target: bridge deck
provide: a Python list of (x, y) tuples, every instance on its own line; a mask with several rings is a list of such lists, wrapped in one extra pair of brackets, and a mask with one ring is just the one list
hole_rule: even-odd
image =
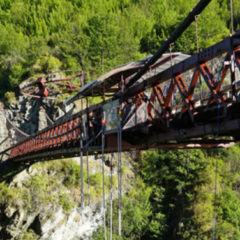
[[(82, 139), (84, 147), (82, 151), (92, 153), (101, 151), (101, 136), (96, 137), (102, 129), (102, 123), (106, 121), (104, 148), (106, 152), (117, 151), (117, 132), (120, 128), (122, 132), (122, 151), (137, 149), (162, 148), (189, 148), (212, 147), (217, 145), (226, 146), (238, 140), (240, 119), (239, 112), (240, 48), (240, 31), (234, 35), (213, 46), (183, 60), (168, 68), (163, 68), (162, 63), (172, 65), (172, 58), (166, 55), (164, 61), (160, 61), (153, 65), (150, 70), (131, 86), (126, 88), (136, 72), (118, 70), (103, 79), (96, 85), (96, 91), (91, 84), (89, 91), (84, 88), (87, 92), (91, 92), (95, 96), (107, 93), (101, 88), (97, 88), (99, 84), (102, 86), (105, 80), (110, 94), (114, 88), (114, 95), (107, 101), (90, 107), (76, 114), (61, 120), (51, 126), (28, 138), (9, 149), (9, 159), (14, 162), (21, 162), (32, 163), (36, 161), (79, 155), (80, 151), (80, 139)], [(216, 141), (216, 135), (222, 136)], [(126, 71), (127, 75), (121, 74)]]

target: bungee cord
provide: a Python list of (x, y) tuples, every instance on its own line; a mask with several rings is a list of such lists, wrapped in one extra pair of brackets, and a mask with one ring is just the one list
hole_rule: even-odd
[(83, 145), (82, 134), (80, 133), (81, 134), (80, 137), (80, 158), (81, 174), (81, 214), (82, 224), (84, 221), (84, 213), (83, 215), (84, 209), (84, 188), (83, 173)]
[(102, 147), (101, 145), (102, 149), (102, 196), (103, 204), (102, 202), (103, 216), (104, 232), (104, 240), (107, 240), (106, 233), (106, 214), (105, 197), (105, 178), (104, 174), (105, 166), (105, 162), (104, 147), (105, 147), (104, 144), (105, 139), (104, 134), (104, 126), (102, 123), (102, 137), (101, 139), (102, 143)]
[(114, 155), (112, 151), (110, 161), (110, 240), (112, 240), (113, 226), (113, 157)]
[(121, 126), (120, 126), (117, 133), (118, 137), (118, 171), (118, 235), (121, 236), (122, 234), (122, 208), (122, 198), (122, 163), (121, 155), (122, 147), (122, 131)]
[(214, 197), (213, 214), (213, 227), (212, 240), (215, 240), (216, 230), (216, 211), (217, 205), (216, 207), (217, 193), (217, 186), (218, 168), (218, 140), (220, 132), (220, 103), (218, 103), (217, 116), (217, 126), (216, 143), (216, 162), (215, 175), (214, 192)]

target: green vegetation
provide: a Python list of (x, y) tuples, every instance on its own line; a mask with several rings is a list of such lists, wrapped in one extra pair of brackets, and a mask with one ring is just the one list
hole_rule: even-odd
[(16, 104), (17, 102), (15, 97), (15, 93), (13, 92), (6, 92), (4, 95), (4, 102), (7, 107), (8, 107), (12, 104)]
[(14, 204), (15, 200), (19, 198), (21, 194), (21, 191), (19, 189), (15, 188), (9, 188), (7, 184), (5, 182), (1, 182), (0, 185), (0, 204), (3, 205), (10, 204)]
[[(235, 146), (228, 149), (219, 149), (219, 153), (216, 157), (216, 150), (199, 150), (149, 151), (142, 153), (141, 158), (135, 165), (136, 175), (133, 187), (129, 181), (127, 174), (130, 170), (124, 166), (123, 182), (128, 183), (129, 190), (122, 198), (122, 238), (117, 237), (118, 221), (118, 202), (115, 198), (113, 204), (113, 226), (115, 239), (126, 239), (130, 240), (139, 239), (158, 240), (169, 239), (204, 240), (211, 239), (212, 234), (215, 172), (216, 163), (218, 163), (216, 214), (216, 240), (240, 239), (240, 192), (239, 188), (240, 180), (240, 146)], [(70, 159), (65, 159), (36, 164), (30, 169), (34, 173), (22, 183), (24, 187), (10, 187), (5, 183), (0, 183), (0, 205), (5, 207), (9, 205), (16, 208), (19, 206), (23, 207), (28, 211), (32, 211), (37, 207), (43, 207), (52, 203), (60, 205), (66, 214), (70, 214), (73, 207), (80, 203), (80, 165)], [(91, 202), (102, 200), (102, 177), (100, 173), (91, 173), (90, 179)], [(102, 228), (94, 234), (93, 239), (102, 239)], [(108, 194), (110, 180), (108, 176), (105, 176), (105, 189)], [(84, 178), (85, 196), (87, 196), (87, 185), (86, 172), (84, 168)], [(109, 225), (109, 211), (107, 211), (107, 225)], [(116, 191), (116, 176), (114, 176), (114, 188)], [(26, 231), (27, 236), (31, 239), (31, 233)]]
[[(122, 230), (123, 234), (122, 239), (162, 240), (166, 239), (207, 240), (212, 238), (214, 191), (216, 161), (218, 165), (217, 190), (216, 213), (216, 239), (220, 240), (235, 239), (239, 239), (240, 235), (240, 192), (239, 188), (240, 178), (240, 146), (235, 146), (229, 149), (221, 149), (216, 158), (216, 150), (195, 150), (157, 151), (148, 151), (143, 154), (141, 160), (137, 165), (138, 171), (138, 176), (132, 189), (123, 197), (122, 208)], [(113, 225), (114, 233), (117, 234), (118, 224), (118, 216), (117, 201), (114, 201), (114, 214)], [(94, 239), (101, 239), (101, 228), (94, 236)]]
[(66, 195), (68, 194), (60, 194), (59, 197), (59, 203), (62, 207), (65, 212), (65, 213), (70, 214), (72, 209), (74, 205), (69, 198), (70, 197)]
[(16, 239), (18, 240), (34, 240), (40, 237), (32, 230), (30, 230), (28, 231), (23, 232), (19, 238)]
[[(97, 0), (93, 1), (81, 0), (18, 0), (14, 1), (8, 0), (1, 0), (0, 5), (0, 93), (2, 97), (5, 92), (16, 88), (21, 81), (36, 74), (61, 69), (82, 69), (87, 75), (89, 79), (94, 79), (103, 73), (121, 64), (139, 59), (155, 51), (199, 0), (116, 0)], [(229, 0), (214, 0), (198, 18), (199, 42), (201, 48), (206, 47), (229, 35), (230, 23)], [(192, 53), (196, 49), (194, 25), (194, 23), (174, 45), (174, 50)], [(234, 17), (235, 29), (240, 28), (240, 20), (239, 16), (240, 8), (239, 1), (233, 0), (234, 6)]]
[[(69, 214), (75, 205), (80, 202), (81, 174), (81, 169), (78, 163), (71, 159), (65, 159), (63, 160), (58, 160), (35, 164), (31, 167), (33, 172), (38, 172), (31, 175), (23, 181), (23, 187), (9, 187), (7, 183), (4, 182), (0, 183), (0, 206), (22, 206), (26, 209), (31, 210), (40, 206), (45, 206), (54, 202), (60, 205), (67, 214)], [(96, 173), (94, 174), (90, 174), (89, 184), (90, 184), (91, 199), (96, 201), (102, 198), (102, 173)], [(105, 176), (105, 190), (107, 195), (109, 193), (110, 181), (110, 176)], [(87, 197), (87, 173), (84, 167), (84, 184), (85, 194)], [(113, 176), (113, 187), (116, 188), (116, 176)]]
[[(137, 60), (149, 54), (154, 53), (157, 49), (196, 4), (198, 0), (74, 0), (0, 0), (0, 96), (4, 98), (7, 106), (15, 102), (15, 97), (13, 92), (20, 82), (28, 77), (60, 69), (82, 69), (91, 80), (119, 65), (131, 61)], [(139, 239), (158, 240), (169, 239), (204, 240), (211, 239), (212, 229), (212, 216), (213, 212), (215, 167), (217, 161), (219, 174), (217, 180), (217, 213), (216, 240), (240, 239), (240, 147), (236, 146), (229, 149), (220, 150), (217, 159), (214, 151), (189, 150), (167, 151), (150, 151), (142, 154), (142, 158), (136, 166), (136, 183), (123, 198), (123, 239)], [(74, 207), (73, 199), (79, 202), (80, 196), (80, 166), (71, 160), (63, 160), (34, 165), (33, 169), (38, 169), (39, 173), (32, 176), (25, 182), (23, 188), (10, 187), (5, 183), (0, 183), (0, 206), (11, 205), (21, 205), (29, 209), (54, 202), (61, 206), (67, 214)], [(199, 47), (204, 48), (214, 44), (230, 34), (230, 11), (229, 0), (213, 0), (198, 18)], [(181, 51), (187, 53), (196, 52), (195, 26), (193, 23), (173, 46), (173, 51)], [(93, 200), (101, 199), (102, 185), (101, 174), (95, 173), (90, 176), (90, 189)], [(240, 0), (233, 0), (234, 10), (234, 30), (240, 29)], [(117, 234), (117, 202), (114, 201), (114, 233)], [(21, 239), (32, 239), (32, 232), (25, 232)], [(92, 239), (103, 239), (101, 233), (97, 232)], [(109, 177), (105, 178), (107, 192), (109, 188)], [(84, 187), (87, 183), (86, 172), (84, 168)], [(100, 99), (92, 99), (93, 104)], [(116, 177), (113, 184), (116, 188)], [(125, 168), (124, 174), (128, 172)]]

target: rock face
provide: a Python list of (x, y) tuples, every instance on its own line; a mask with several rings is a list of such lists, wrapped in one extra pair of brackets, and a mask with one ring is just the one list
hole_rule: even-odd
[(77, 111), (79, 106), (72, 104), (62, 110), (63, 106), (59, 107), (56, 103), (57, 99), (47, 99), (32, 98), (20, 95), (16, 99), (16, 103), (12, 104), (7, 108), (1, 107), (2, 103), (0, 101), (0, 152), (14, 144), (18, 142), (23, 140), (30, 135), (34, 134), (38, 131), (43, 129), (53, 124), (57, 120), (62, 117), (73, 114)]
[[(2, 107), (4, 104), (0, 102), (0, 148), (0, 152), (8, 148), (12, 145), (18, 142), (23, 140), (30, 135), (49, 126), (54, 123), (55, 120), (65, 114), (56, 104), (55, 100), (49, 99), (30, 98), (25, 96), (21, 95), (17, 97), (15, 102), (7, 107)], [(71, 111), (75, 110), (73, 105), (72, 105)]]
[(54, 240), (56, 239), (63, 240), (67, 239), (72, 240), (78, 239), (79, 240), (90, 240), (93, 233), (99, 225), (102, 225), (102, 213), (101, 208), (86, 207), (84, 210), (84, 221), (81, 220), (81, 208), (75, 208), (72, 210), (70, 215), (66, 217), (61, 208), (53, 215), (52, 220), (49, 220), (44, 223), (40, 223), (41, 227), (41, 232), (42, 234), (39, 240)]
[[(45, 120), (46, 116), (46, 111), (41, 109), (42, 103), (39, 99), (32, 99), (29, 101), (23, 97), (19, 97), (18, 104), (11, 105), (9, 109), (1, 109), (0, 114), (0, 121), (1, 125), (0, 130), (1, 134), (0, 141), (0, 149), (3, 150), (9, 147), (13, 144), (22, 140), (29, 135), (34, 134), (39, 128), (43, 128), (47, 126), (47, 121)], [(8, 139), (4, 142), (5, 137)]]
[[(0, 183), (0, 240), (23, 240), (27, 239), (34, 240), (90, 240), (93, 234), (103, 223), (102, 192), (102, 185), (101, 160), (91, 156), (89, 158), (89, 175), (90, 203), (88, 206), (88, 190), (86, 174), (86, 159), (84, 159), (84, 193), (85, 199), (83, 213), (81, 210), (81, 186), (79, 158), (72, 159), (56, 160), (44, 163), (38, 163), (32, 166), (28, 169), (15, 176), (13, 180), (10, 184)], [(128, 160), (125, 155), (123, 162), (125, 167), (123, 174), (123, 184), (122, 186), (123, 194), (127, 192), (134, 180), (134, 175)], [(106, 165), (105, 170), (105, 198), (107, 202), (109, 195), (110, 170)], [(117, 169), (115, 168), (113, 174), (113, 198), (117, 200)], [(114, 159), (115, 164), (117, 159)]]
[(4, 112), (2, 111), (0, 111), (0, 121), (1, 125), (0, 130), (0, 152), (4, 150), (7, 146), (10, 146), (10, 139), (9, 132), (7, 126), (7, 121), (4, 115)]
[[(70, 240), (86, 240), (90, 239), (94, 231), (103, 224), (101, 160), (93, 157), (89, 156), (89, 176), (91, 201), (89, 206), (86, 196), (84, 209), (82, 213), (80, 208), (81, 198), (80, 193), (81, 185), (79, 159), (58, 160), (34, 165), (15, 176), (11, 183), (0, 183), (0, 240)], [(5, 149), (42, 129), (52, 124), (54, 120), (60, 118), (67, 113), (70, 114), (81, 109), (78, 105), (72, 105), (65, 109), (57, 108), (52, 100), (33, 99), (19, 96), (16, 103), (13, 104), (7, 109), (0, 108), (0, 152)], [(124, 178), (122, 190), (123, 194), (127, 192), (134, 180), (134, 175), (126, 155), (125, 158), (125, 165)], [(105, 189), (106, 199), (108, 199), (109, 193), (110, 169), (106, 165), (105, 170), (105, 178), (106, 184)], [(113, 198), (117, 199), (117, 169), (115, 168), (113, 174)], [(84, 195), (88, 196), (87, 188), (86, 167), (84, 168), (84, 187), (85, 191)], [(116, 167), (117, 166), (116, 159), (114, 159)], [(0, 161), (4, 161), (3, 157)], [(86, 166), (86, 158), (84, 165)]]

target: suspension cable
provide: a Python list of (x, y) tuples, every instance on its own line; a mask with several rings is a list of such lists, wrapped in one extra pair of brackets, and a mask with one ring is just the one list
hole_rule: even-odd
[(195, 27), (196, 41), (196, 46), (197, 54), (199, 51), (199, 45), (198, 30), (198, 20), (197, 22), (198, 15), (196, 15), (195, 18)]
[(112, 151), (111, 155), (110, 166), (110, 240), (112, 240), (113, 226), (113, 197), (112, 199), (113, 193), (113, 157), (114, 155)]
[(172, 79), (173, 82), (173, 76), (174, 78), (173, 73), (173, 68), (172, 70), (173, 66), (173, 62), (172, 51), (172, 47), (174, 43), (172, 43), (169, 45), (170, 59), (171, 73), (172, 77), (171, 75)]
[(89, 173), (89, 161), (88, 148), (87, 149), (86, 155), (87, 167), (87, 179), (88, 193), (88, 206), (90, 206), (90, 188)]
[(80, 133), (81, 134), (80, 137), (80, 157), (81, 173), (81, 214), (82, 224), (84, 221), (83, 216), (84, 216), (83, 212), (84, 208), (84, 188), (83, 173), (83, 143), (82, 134)]
[(54, 123), (54, 122), (49, 116), (47, 113), (47, 107), (45, 103), (44, 102), (42, 106), (39, 107), (45, 110), (45, 115), (47, 119), (50, 123), (52, 126)]
[(103, 202), (102, 206), (103, 210), (103, 214), (104, 228), (104, 240), (107, 240), (106, 233), (106, 214), (105, 197), (105, 185), (104, 187), (105, 183), (104, 178), (105, 162), (104, 147), (105, 147), (104, 144), (105, 139), (104, 132), (104, 127), (105, 127), (103, 123), (102, 125), (102, 135), (101, 133), (102, 139), (101, 138), (102, 144), (102, 188)]
[[(198, 54), (199, 52), (199, 44), (198, 29), (198, 22), (197, 20), (199, 19), (197, 19), (199, 15), (196, 15), (195, 18), (195, 26), (196, 42), (196, 50)], [(200, 100), (202, 100), (202, 95), (203, 97), (202, 90), (202, 80), (201, 75), (199, 75), (200, 89)]]
[(30, 135), (24, 132), (14, 125), (10, 120), (6, 114), (5, 110), (1, 107), (0, 108), (1, 112), (2, 110), (3, 115), (6, 120), (12, 127), (13, 128), (23, 136), (25, 137), (29, 137)]
[[(232, 92), (232, 96), (233, 100), (236, 100), (236, 81), (235, 77), (236, 79), (235, 72), (235, 53), (233, 45), (233, 41), (231, 37), (231, 51), (230, 55), (231, 53), (230, 64), (231, 78)], [(231, 18), (231, 25), (232, 35), (234, 34), (234, 30), (233, 13), (233, 4), (232, 0), (230, 0), (230, 4)]]
[[(173, 62), (172, 51), (172, 47), (174, 43), (171, 43), (169, 46), (170, 55), (170, 59), (171, 73), (171, 81), (173, 84), (174, 80), (173, 67)], [(171, 100), (171, 104), (173, 105), (173, 101), (174, 97), (173, 96), (174, 95), (173, 93)], [(166, 118), (167, 127), (169, 127), (169, 120)], [(170, 89), (170, 86), (169, 87)]]
[(213, 235), (212, 240), (215, 240), (216, 230), (216, 208), (217, 192), (217, 184), (218, 168), (218, 140), (220, 132), (220, 103), (218, 103), (217, 114), (217, 125), (216, 142), (216, 161), (215, 176), (214, 193), (214, 198), (213, 215)]
[[(85, 145), (86, 149), (87, 161), (87, 177), (88, 193), (88, 206), (90, 206), (90, 187), (89, 172), (89, 160), (88, 145), (90, 144), (86, 143)], [(88, 99), (86, 96), (86, 100), (87, 116), (87, 135), (89, 139), (89, 112)], [(86, 124), (85, 125), (86, 127)]]
[(234, 33), (234, 25), (233, 12), (233, 2), (234, 1), (230, 0), (230, 4), (231, 18), (231, 26), (232, 36)]
[(118, 150), (118, 235), (121, 236), (121, 232), (122, 228), (121, 223), (122, 218), (121, 213), (121, 207), (122, 187), (122, 163), (121, 159), (122, 143), (122, 133), (121, 126), (120, 124), (118, 131)]

